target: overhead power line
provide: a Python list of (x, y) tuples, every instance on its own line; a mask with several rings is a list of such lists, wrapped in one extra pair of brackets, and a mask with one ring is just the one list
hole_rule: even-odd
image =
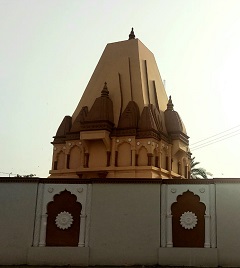
[(201, 146), (200, 144), (198, 147), (194, 147), (191, 151), (197, 150), (201, 148), (206, 147), (210, 145), (224, 140), (235, 136), (240, 134), (240, 132), (239, 132), (235, 134), (224, 138), (223, 139), (219, 139), (215, 141), (207, 143), (207, 144)]
[[(195, 143), (195, 146), (191, 147), (191, 151), (193, 151), (210, 145), (224, 140), (235, 136), (240, 134), (240, 129), (239, 129), (232, 131), (230, 131), (239, 127), (240, 127), (240, 125), (234, 127), (219, 133), (211, 136), (207, 138), (201, 140), (197, 142), (193, 143), (193, 146)], [(220, 135), (224, 133), (225, 133), (227, 134), (222, 135)], [(229, 132), (230, 133), (227, 133), (225, 132)]]
[(192, 144), (193, 145), (194, 145), (201, 142), (212, 138), (213, 137), (217, 136), (221, 134), (229, 131), (236, 128), (240, 127), (240, 125), (233, 127), (222, 132), (220, 132), (207, 138), (201, 140)]

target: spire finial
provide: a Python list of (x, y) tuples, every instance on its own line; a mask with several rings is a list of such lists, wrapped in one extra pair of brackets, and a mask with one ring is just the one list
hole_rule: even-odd
[(167, 106), (167, 110), (172, 110), (173, 112), (173, 108), (174, 106), (172, 102), (171, 96), (170, 94)]
[(107, 86), (107, 81), (106, 83), (105, 81), (104, 86), (101, 92), (101, 96), (104, 97), (108, 97), (109, 96), (109, 92)]
[(134, 29), (132, 27), (132, 29), (129, 35), (129, 41), (131, 39), (135, 39)]

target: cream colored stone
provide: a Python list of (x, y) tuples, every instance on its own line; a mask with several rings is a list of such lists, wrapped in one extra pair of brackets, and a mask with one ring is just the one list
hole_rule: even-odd
[[(98, 63), (86, 88), (77, 107), (72, 116), (72, 125), (74, 124), (79, 114), (83, 107), (88, 107), (89, 112), (97, 99), (99, 105), (103, 103), (103, 111), (107, 107), (113, 107), (113, 121), (115, 129), (118, 127), (119, 119), (130, 102), (134, 101), (139, 109), (140, 117), (143, 110), (145, 116), (141, 123), (144, 127), (144, 121), (154, 122), (151, 126), (160, 134), (159, 128), (161, 128), (161, 138), (149, 135), (149, 130), (143, 127), (144, 135), (139, 138), (137, 134), (128, 133), (128, 128), (122, 130), (123, 135), (117, 135), (106, 127), (106, 122), (100, 121), (91, 121), (86, 129), (80, 131), (80, 139), (64, 141), (63, 143), (54, 145), (57, 149), (53, 155), (53, 167), (50, 173), (50, 177), (77, 177), (79, 173), (84, 178), (95, 177), (100, 172), (105, 172), (107, 178), (115, 177), (120, 178), (128, 177), (163, 178), (180, 177), (187, 178), (186, 168), (189, 164), (188, 151), (188, 143), (185, 128), (180, 118), (175, 111), (168, 110), (169, 114), (178, 117), (183, 127), (183, 139), (181, 133), (174, 134), (168, 133), (165, 124), (165, 110), (173, 105), (171, 99), (168, 101), (167, 95), (153, 54), (139, 39), (132, 39), (130, 40), (108, 44), (105, 49)], [(159, 113), (161, 126), (153, 126), (157, 123), (153, 110), (145, 110), (150, 104), (157, 109), (159, 108)], [(136, 120), (131, 118), (131, 110), (124, 120)], [(98, 115), (97, 110), (94, 110), (93, 117)], [(123, 134), (125, 130), (127, 134)]]

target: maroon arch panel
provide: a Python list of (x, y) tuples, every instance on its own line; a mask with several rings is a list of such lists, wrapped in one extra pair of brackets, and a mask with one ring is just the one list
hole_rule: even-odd
[[(78, 201), (77, 203), (77, 197), (66, 190), (65, 190), (60, 193), (54, 196), (54, 200), (48, 204), (47, 209), (48, 218), (47, 216), (46, 240), (46, 246), (69, 246), (74, 247), (78, 246), (80, 227), (80, 217), (82, 206)], [(55, 221), (58, 214), (65, 211), (72, 215), (73, 219), (72, 225), (67, 229), (61, 229), (56, 225)]]
[[(171, 207), (172, 213), (172, 229), (173, 243), (173, 247), (204, 247), (205, 237), (205, 221), (204, 217), (206, 208), (204, 204), (200, 201), (200, 197), (189, 191), (188, 191), (177, 197), (177, 202), (173, 203)], [(180, 218), (184, 212), (188, 212), (186, 211), (192, 212), (196, 215), (198, 220), (196, 226), (192, 229), (185, 229), (180, 223)]]

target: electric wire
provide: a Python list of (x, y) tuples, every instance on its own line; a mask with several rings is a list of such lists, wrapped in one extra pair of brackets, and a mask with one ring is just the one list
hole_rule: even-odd
[[(207, 138), (195, 143), (194, 144), (200, 143), (200, 144), (196, 145), (191, 148), (191, 151), (197, 150), (202, 148), (224, 140), (235, 136), (240, 134), (240, 129), (233, 131), (224, 135), (222, 135), (218, 137), (215, 136), (217, 136), (223, 133), (225, 133), (235, 128), (240, 127), (238, 126), (231, 128), (227, 130), (214, 135), (208, 138)], [(215, 137), (217, 137), (213, 139), (210, 138)], [(205, 142), (202, 141), (207, 141)], [(202, 143), (199, 142), (204, 142)]]
[(224, 140), (235, 136), (240, 134), (240, 132), (238, 133), (237, 133), (231, 136), (227, 137), (223, 139), (218, 140), (211, 143), (205, 144), (207, 145), (200, 146), (196, 148), (193, 148), (191, 151), (197, 150), (202, 148), (205, 147), (206, 147), (213, 144)]
[(205, 138), (192, 144), (193, 145), (194, 145), (201, 142), (212, 138), (213, 137), (217, 136), (221, 134), (229, 131), (236, 128), (240, 127), (240, 125), (238, 125), (236, 126), (231, 128), (224, 131), (218, 133), (207, 138)]
[[(205, 138), (192, 144), (191, 145), (191, 151), (194, 151), (208, 146), (216, 143), (230, 138), (240, 134), (240, 129), (238, 129), (229, 133), (227, 133), (225, 132), (229, 132), (229, 131), (234, 129), (240, 127), (240, 125), (238, 125), (236, 126), (231, 128), (224, 131), (218, 133), (207, 138)], [(0, 170), (0, 174), (5, 174), (11, 176), (15, 176), (20, 175), (10, 172), (1, 172)], [(226, 133), (225, 135), (221, 135), (221, 136), (218, 135), (225, 133)], [(217, 138), (212, 139), (213, 137), (215, 137)], [(219, 136), (218, 138), (215, 136)], [(233, 134), (235, 135), (232, 135)], [(210, 141), (207, 141), (208, 140)], [(204, 142), (205, 141), (207, 142)], [(199, 145), (196, 145), (197, 144)]]
[(193, 146), (193, 148), (196, 148), (205, 144), (207, 144), (219, 139), (223, 138), (224, 137), (229, 138), (227, 136), (231, 135), (235, 133), (240, 133), (240, 130), (237, 130), (232, 132), (221, 136), (205, 142), (198, 145)]

